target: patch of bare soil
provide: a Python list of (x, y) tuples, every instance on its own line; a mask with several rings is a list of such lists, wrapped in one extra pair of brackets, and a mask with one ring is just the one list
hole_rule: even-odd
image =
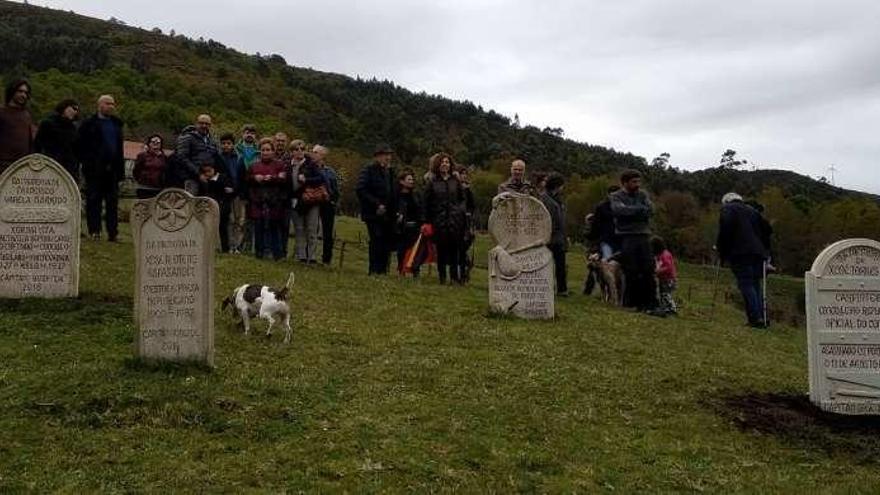
[(773, 436), (793, 447), (809, 450), (820, 450), (831, 456), (842, 456), (853, 457), (854, 462), (870, 464), (880, 463), (880, 416), (847, 416), (824, 412), (810, 402), (806, 395), (757, 393), (725, 396), (708, 402), (709, 406), (721, 416), (729, 420), (743, 431)]

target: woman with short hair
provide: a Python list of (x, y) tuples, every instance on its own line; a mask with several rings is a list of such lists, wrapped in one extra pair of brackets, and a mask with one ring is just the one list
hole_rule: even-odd
[(287, 199), (287, 175), (284, 164), (275, 158), (275, 146), (272, 138), (264, 138), (259, 141), (260, 156), (251, 166), (247, 175), (249, 197), (248, 214), (254, 225), (254, 244), (256, 257), (262, 259), (270, 252), (275, 260), (283, 259), (284, 255), (282, 243), (282, 230)]

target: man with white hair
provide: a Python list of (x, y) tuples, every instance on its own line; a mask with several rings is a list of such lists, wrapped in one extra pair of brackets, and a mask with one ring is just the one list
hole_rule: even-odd
[(524, 161), (520, 159), (516, 159), (511, 163), (510, 172), (511, 174), (509, 179), (498, 186), (498, 194), (505, 192), (511, 192), (523, 194), (535, 194), (535, 190), (531, 183), (526, 180), (525, 177), (526, 165)]
[(118, 235), (118, 206), (119, 184), (124, 178), (123, 122), (116, 115), (116, 102), (112, 95), (101, 95), (97, 101), (97, 112), (83, 121), (78, 131), (75, 147), (77, 157), (82, 165), (82, 170), (86, 188), (86, 204), (87, 224), (90, 237), (95, 240), (101, 240), (101, 223), (102, 203), (105, 210), (105, 222), (109, 242), (116, 242)]
[(743, 296), (748, 324), (754, 328), (766, 328), (768, 323), (765, 319), (765, 312), (762, 285), (764, 275), (764, 264), (769, 254), (761, 237), (762, 229), (762, 221), (759, 213), (754, 209), (743, 202), (743, 198), (734, 191), (723, 195), (719, 223), (719, 228), (716, 246), (721, 260), (728, 263), (737, 281), (738, 288)]
[(323, 246), (322, 257), (322, 264), (329, 265), (332, 261), (334, 242), (334, 231), (336, 210), (340, 195), (338, 174), (333, 168), (326, 163), (326, 158), (329, 152), (329, 149), (319, 144), (313, 147), (311, 156), (313, 160), (318, 166), (325, 180), (325, 184), (329, 194), (329, 201), (320, 204), (319, 208)]

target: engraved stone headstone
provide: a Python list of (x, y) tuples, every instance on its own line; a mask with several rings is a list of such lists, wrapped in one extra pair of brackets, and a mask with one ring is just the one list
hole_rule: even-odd
[(81, 200), (77, 185), (71, 176), (55, 161), (45, 155), (33, 154), (19, 159), (0, 175), (0, 298), (16, 298), (31, 297), (46, 298), (77, 297), (79, 292), (79, 264), (81, 217)]
[(824, 411), (852, 415), (880, 414), (880, 242), (866, 239), (847, 239), (833, 244), (824, 250), (816, 259), (810, 271), (805, 274), (809, 367), (810, 400)]
[(215, 243), (219, 221), (219, 207), (211, 198), (195, 197), (180, 189), (166, 189), (153, 199), (136, 201), (132, 209), (131, 222), (136, 251), (136, 285), (135, 304), (136, 326), (136, 352), (140, 358), (171, 361), (197, 361), (213, 366), (214, 342), (213, 313), (213, 283)]
[(497, 245), (489, 253), (489, 293), (490, 311), (498, 313), (509, 314), (528, 319), (552, 319), (555, 314), (554, 288), (555, 284), (552, 254), (546, 245), (550, 238), (552, 225), (549, 213), (541, 202), (532, 196), (506, 192), (493, 198), (493, 208), (489, 220), (489, 230)]

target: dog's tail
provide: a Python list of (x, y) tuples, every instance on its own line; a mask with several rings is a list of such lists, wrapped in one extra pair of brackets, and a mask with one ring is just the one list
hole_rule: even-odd
[(295, 282), (295, 276), (293, 272), (290, 272), (289, 276), (285, 285), (281, 290), (276, 293), (276, 297), (280, 300), (287, 300), (288, 295), (292, 288)]

